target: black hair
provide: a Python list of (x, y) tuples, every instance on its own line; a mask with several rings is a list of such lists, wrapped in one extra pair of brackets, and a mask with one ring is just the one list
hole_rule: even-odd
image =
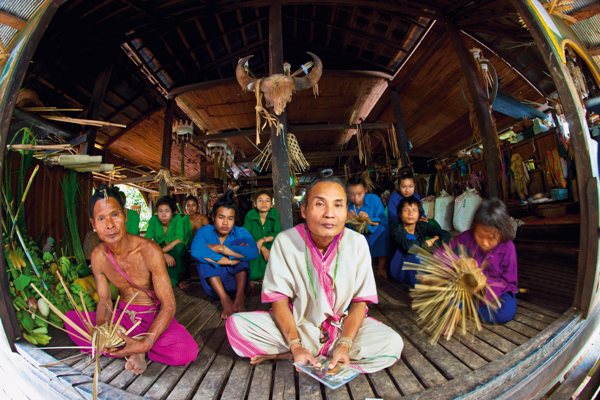
[(419, 212), (419, 219), (421, 216), (421, 203), (416, 197), (412, 196), (407, 196), (409, 197), (404, 197), (399, 203), (397, 207), (397, 213), (400, 224), (401, 222), (401, 216), (404, 206), (409, 205), (417, 205)]
[(256, 201), (260, 195), (266, 195), (268, 196), (272, 199), (274, 198), (272, 192), (266, 189), (262, 189), (258, 191), (254, 194), (253, 201)]
[(471, 227), (473, 229), (477, 225), (485, 226), (497, 229), (500, 233), (502, 242), (505, 242), (514, 239), (515, 235), (515, 231), (511, 223), (505, 204), (499, 198), (491, 198), (489, 199), (484, 199), (474, 215)]
[(197, 197), (196, 197), (192, 195), (188, 195), (185, 199), (184, 204), (187, 204), (188, 201), (192, 201), (196, 203), (196, 205), (200, 205), (199, 204)]
[(173, 197), (166, 195), (168, 196), (163, 196), (158, 199), (156, 203), (156, 211), (162, 205), (168, 205), (171, 210), (173, 214), (177, 212), (177, 207), (175, 203), (175, 201)]
[(323, 177), (315, 179), (307, 188), (304, 197), (302, 201), (302, 204), (306, 205), (309, 197), (312, 190), (317, 184), (325, 182), (335, 183), (341, 186), (345, 194), (345, 189), (344, 185), (340, 179), (334, 176), (329, 176), (327, 177)]
[(347, 186), (351, 186), (362, 185), (365, 189), (369, 189), (367, 183), (363, 177), (361, 173), (357, 175), (351, 176), (347, 181)]
[(110, 197), (115, 199), (119, 204), (122, 210), (124, 210), (124, 202), (117, 188), (112, 187), (102, 184), (96, 190), (90, 199), (89, 206), (89, 217), (93, 219), (93, 213), (95, 205), (99, 199), (106, 199)]
[(233, 209), (236, 215), (238, 215), (238, 208), (234, 198), (234, 193), (232, 190), (228, 190), (228, 191), (216, 201), (213, 207), (212, 214), (213, 218), (215, 218), (217, 213), (218, 209), (223, 207), (224, 208)]
[(399, 171), (398, 176), (398, 183), (399, 183), (403, 180), (407, 179), (411, 179), (416, 183), (414, 174), (412, 170), (408, 167), (404, 167)]
[(121, 198), (123, 206), (124, 205), (126, 204), (126, 196), (124, 192), (120, 190), (121, 189), (116, 186), (111, 187), (118, 193)]

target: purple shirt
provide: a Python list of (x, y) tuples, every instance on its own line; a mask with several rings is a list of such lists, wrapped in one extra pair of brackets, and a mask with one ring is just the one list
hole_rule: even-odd
[(512, 241), (501, 242), (497, 247), (487, 253), (483, 253), (475, 241), (472, 230), (468, 230), (452, 239), (451, 243), (451, 247), (455, 249), (459, 245), (463, 245), (470, 256), (476, 259), (480, 266), (484, 261), (487, 265), (483, 271), (487, 278), (487, 280), (495, 294), (499, 297), (503, 294), (509, 292), (516, 294), (518, 290), (517, 281), (517, 258), (515, 246)]

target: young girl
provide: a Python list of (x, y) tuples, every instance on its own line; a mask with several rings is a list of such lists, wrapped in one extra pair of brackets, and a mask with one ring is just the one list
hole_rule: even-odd
[(256, 193), (253, 203), (254, 208), (246, 214), (243, 226), (252, 236), (256, 242), (259, 252), (259, 256), (250, 262), (250, 281), (255, 282), (263, 279), (269, 257), (271, 246), (275, 237), (281, 230), (280, 219), (278, 210), (272, 207), (272, 196), (270, 192), (266, 190), (261, 190)]
[(400, 223), (393, 225), (391, 229), (392, 244), (395, 252), (390, 264), (390, 273), (393, 279), (397, 281), (407, 283), (413, 288), (416, 282), (416, 271), (407, 271), (403, 269), (404, 262), (407, 261), (418, 263), (418, 258), (414, 255), (409, 253), (411, 246), (425, 246), (432, 249), (439, 246), (441, 242), (447, 242), (451, 239), (448, 232), (441, 229), (440, 227), (421, 220), (420, 203), (415, 196), (409, 196), (402, 199), (398, 205), (397, 212), (400, 216)]
[[(420, 203), (421, 198), (415, 191), (416, 184), (414, 176), (410, 169), (405, 168), (400, 171), (398, 188), (390, 196), (388, 204), (388, 217), (390, 225), (395, 223), (399, 223), (398, 206), (401, 200), (404, 198), (412, 196)], [(427, 221), (424, 211), (421, 205), (419, 204), (420, 213), (423, 220)]]
[(176, 208), (174, 203), (169, 196), (163, 196), (156, 202), (157, 210), (157, 214), (152, 217), (149, 222), (145, 237), (156, 242), (162, 248), (167, 266), (167, 270), (173, 287), (180, 282), (182, 274), (187, 267), (185, 260), (185, 256), (186, 250), (190, 243), (192, 238), (191, 224), (189, 220), (176, 213)]
[(372, 222), (377, 223), (377, 225), (370, 225), (368, 231), (365, 235), (369, 248), (372, 257), (377, 259), (377, 275), (383, 278), (387, 278), (386, 266), (388, 249), (388, 226), (383, 204), (378, 196), (367, 192), (367, 183), (359, 176), (355, 176), (349, 180), (347, 184), (348, 200), (348, 215), (357, 217), (361, 215), (367, 215)]
[(503, 202), (497, 199), (486, 199), (482, 203), (474, 216), (471, 228), (454, 238), (451, 242), (453, 248), (463, 245), (470, 256), (476, 259), (480, 266), (484, 264), (483, 271), (491, 288), (500, 300), (501, 306), (497, 311), (490, 313), (486, 306), (481, 306), (478, 313), (484, 322), (491, 323), (505, 323), (513, 319), (516, 313), (517, 304), (515, 296), (518, 290), (517, 281), (517, 258), (515, 246), (512, 241), (514, 234), (506, 208)]

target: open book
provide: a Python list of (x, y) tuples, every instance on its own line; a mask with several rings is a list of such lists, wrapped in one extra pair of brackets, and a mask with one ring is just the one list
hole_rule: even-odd
[(306, 373), (325, 385), (326, 386), (332, 389), (336, 389), (344, 385), (361, 374), (361, 372), (349, 366), (339, 363), (333, 369), (329, 370), (328, 367), (330, 360), (323, 356), (319, 356), (317, 359), (322, 367), (318, 368), (309, 364), (294, 364), (299, 370)]

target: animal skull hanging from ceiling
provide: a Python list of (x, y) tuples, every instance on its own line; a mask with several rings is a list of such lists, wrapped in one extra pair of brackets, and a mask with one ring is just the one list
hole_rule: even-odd
[[(260, 143), (259, 132), (267, 125), (277, 127), (277, 133), (279, 134), (281, 127), (276, 116), (271, 115), (267, 110), (262, 107), (262, 95), (264, 95), (268, 106), (273, 108), (274, 113), (278, 116), (284, 112), (286, 105), (290, 102), (294, 92), (314, 88), (315, 94), (318, 94), (317, 84), (322, 74), (323, 66), (321, 61), (318, 56), (310, 52), (306, 52), (313, 58), (313, 65), (312, 69), (309, 73), (306, 64), (297, 72), (290, 74), (288, 68), (285, 74), (274, 74), (264, 78), (258, 79), (254, 79), (248, 75), (248, 60), (254, 56), (252, 55), (242, 58), (238, 61), (236, 72), (236, 77), (238, 82), (244, 90), (253, 91), (256, 93), (257, 103), (256, 109), (257, 125), (257, 143)], [(261, 128), (260, 120), (261, 114), (266, 121)], [(298, 78), (297, 75), (303, 71), (306, 75)]]

